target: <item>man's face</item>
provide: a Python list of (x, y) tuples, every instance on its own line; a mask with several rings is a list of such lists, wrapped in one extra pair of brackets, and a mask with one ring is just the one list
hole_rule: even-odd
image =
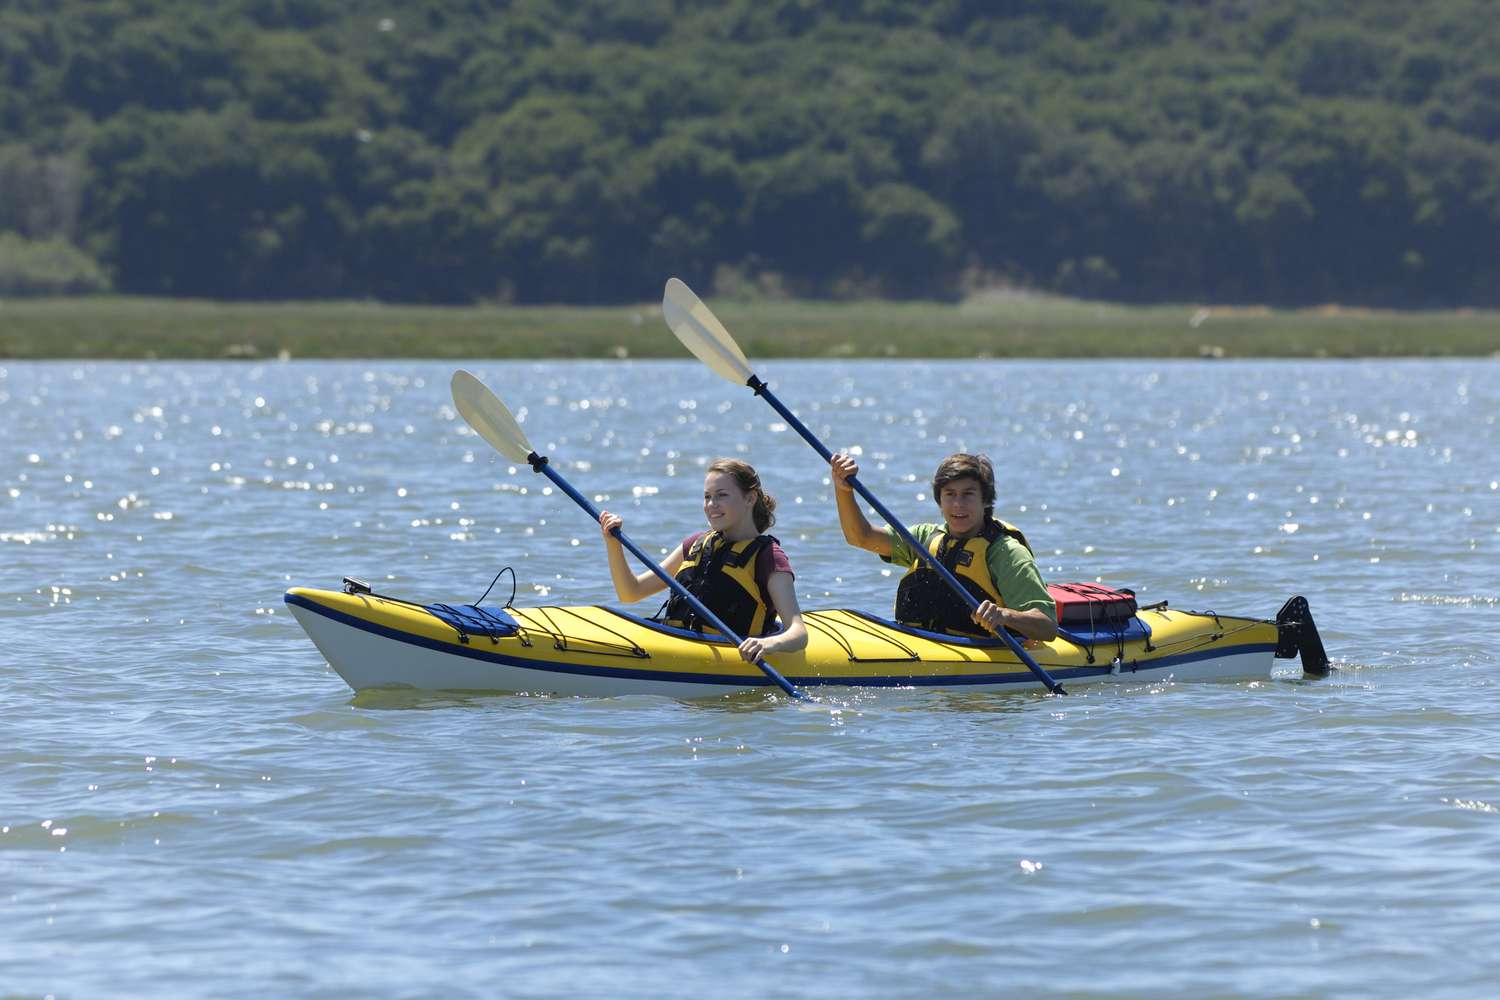
[(956, 536), (967, 537), (977, 533), (983, 525), (984, 507), (983, 492), (980, 484), (975, 478), (964, 477), (946, 483), (941, 488), (937, 499), (949, 533)]

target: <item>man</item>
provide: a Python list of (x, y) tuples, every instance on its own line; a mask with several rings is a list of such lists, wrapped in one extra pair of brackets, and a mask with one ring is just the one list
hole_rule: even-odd
[(1032, 552), (1020, 530), (993, 517), (995, 494), (993, 469), (986, 456), (960, 453), (945, 457), (933, 477), (932, 492), (944, 522), (910, 525), (907, 530), (948, 568), (981, 604), (971, 616), (959, 595), (890, 528), (874, 528), (864, 516), (848, 479), (858, 473), (858, 464), (847, 454), (834, 455), (831, 466), (841, 527), (848, 544), (874, 552), (891, 563), (909, 567), (898, 588), (895, 620), (924, 629), (962, 635), (983, 635), (1006, 627), (1029, 640), (1048, 641), (1057, 636), (1056, 608), (1040, 576)]

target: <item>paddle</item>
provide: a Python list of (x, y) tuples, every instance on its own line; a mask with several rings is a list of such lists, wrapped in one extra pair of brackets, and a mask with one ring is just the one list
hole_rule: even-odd
[[(663, 312), (667, 325), (688, 350), (717, 374), (734, 384), (747, 386), (764, 399), (829, 463), (833, 455), (819, 440), (770, 390), (751, 370), (744, 354), (729, 333), (709, 309), (685, 283), (674, 277), (667, 280), (663, 301)], [(930, 551), (913, 537), (903, 524), (854, 476), (847, 481), (884, 519), (906, 544), (924, 560), (966, 604), (971, 612), (978, 609), (979, 602)], [(1060, 684), (1030, 656), (1008, 631), (1002, 628), (996, 633), (1052, 694), (1066, 694)]]
[[(588, 500), (580, 494), (532, 448), (514, 417), (500, 400), (472, 374), (463, 369), (453, 374), (451, 386), (453, 399), (459, 412), (469, 425), (488, 443), (507, 458), (530, 465), (534, 472), (544, 474), (598, 523), (601, 512)], [(743, 641), (690, 592), (630, 540), (619, 528), (615, 527), (612, 532), (622, 545), (647, 567), (675, 593), (686, 600), (701, 617), (737, 646)], [(754, 663), (785, 692), (795, 698), (806, 697), (762, 658)]]

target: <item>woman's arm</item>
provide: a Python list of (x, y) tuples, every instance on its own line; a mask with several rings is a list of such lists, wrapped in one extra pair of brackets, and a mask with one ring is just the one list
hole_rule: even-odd
[(889, 558), (892, 552), (892, 540), (889, 532), (872, 526), (861, 510), (853, 488), (848, 482), (849, 478), (858, 475), (858, 465), (849, 455), (840, 453), (832, 457), (831, 466), (835, 497), (842, 530), (847, 543)]
[(748, 662), (753, 662), (763, 656), (775, 653), (787, 653), (801, 650), (807, 645), (808, 635), (796, 597), (793, 574), (786, 572), (773, 572), (769, 577), (767, 588), (783, 624), (783, 630), (775, 636), (746, 638), (739, 646), (740, 655)]
[[(601, 511), (600, 520), (601, 531), (605, 544), (611, 576), (618, 598), (623, 602), (632, 603), (665, 589), (666, 585), (650, 569), (638, 574), (633, 573), (626, 563), (623, 547), (611, 530), (623, 525), (622, 518), (607, 511)], [(660, 562), (667, 575), (674, 576), (684, 560), (680, 545), (673, 548), (667, 557)]]

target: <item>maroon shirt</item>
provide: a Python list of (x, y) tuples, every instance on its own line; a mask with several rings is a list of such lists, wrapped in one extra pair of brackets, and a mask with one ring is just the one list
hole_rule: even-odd
[[(767, 622), (779, 619), (779, 614), (769, 591), (769, 579), (774, 572), (784, 572), (794, 576), (788, 558), (777, 541), (773, 540), (768, 544), (763, 546), (757, 554), (754, 573), (754, 579), (760, 591), (761, 599), (768, 609)], [(705, 532), (698, 532), (685, 539), (682, 544), (681, 550), (684, 560), (688, 557), (691, 547)]]

